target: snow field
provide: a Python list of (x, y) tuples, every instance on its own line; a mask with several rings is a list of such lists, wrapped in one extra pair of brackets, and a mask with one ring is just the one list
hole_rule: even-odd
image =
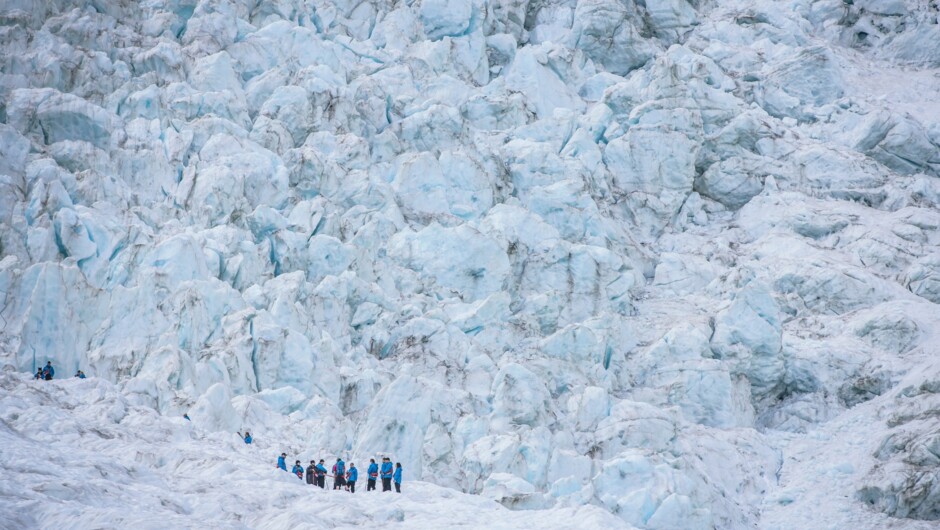
[(406, 469), (401, 494), (365, 492), (365, 480), (357, 482), (357, 494), (312, 487), (274, 466), (280, 447), (306, 464), (314, 455), (333, 456), (301, 449), (298, 439), (273, 440), (258, 435), (252, 445), (246, 445), (235, 434), (205, 431), (182, 418), (162, 417), (150, 408), (130, 404), (113, 385), (96, 378), (35, 381), (17, 374), (0, 374), (0, 435), (5, 449), (0, 459), (5, 478), (0, 481), (0, 494), (4, 499), (0, 512), (7, 528), (88, 528), (103, 527), (168, 528), (355, 528), (377, 524), (400, 528), (461, 527), (518, 528), (530, 523), (550, 528), (576, 528), (583, 524), (621, 527), (617, 519), (597, 507), (575, 507), (546, 511), (514, 512), (492, 500), (409, 479)]

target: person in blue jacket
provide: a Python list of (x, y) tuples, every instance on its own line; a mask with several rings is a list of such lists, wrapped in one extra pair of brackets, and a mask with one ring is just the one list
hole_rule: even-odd
[(74, 377), (81, 379), (85, 379), (86, 377), (86, 376), (82, 370), (78, 370)]
[(345, 475), (346, 471), (345, 464), (341, 458), (337, 458), (336, 464), (334, 466), (334, 490), (341, 489), (345, 484)]
[(368, 479), (367, 486), (367, 491), (371, 491), (376, 489), (376, 481), (378, 477), (378, 466), (374, 459), (370, 459), (370, 464), (367, 470)]
[(52, 380), (55, 372), (53, 366), (51, 365), (51, 361), (47, 361), (47, 365), (44, 368), (42, 372), (45, 380)]
[(383, 460), (381, 468), (381, 476), (383, 487), (383, 492), (391, 491), (391, 483), (393, 475), (393, 465), (388, 457), (383, 457), (382, 461)]
[(327, 471), (323, 459), (320, 459), (316, 467), (317, 480), (317, 484), (321, 489), (325, 489), (325, 478)]
[(244, 442), (246, 444), (251, 444), (253, 440), (253, 439), (249, 432), (247, 431), (246, 431), (243, 436)]
[(35, 374), (34, 379), (41, 380), (43, 380), (45, 378), (43, 373), (43, 369), (42, 368), (38, 368), (40, 369), (37, 369), (37, 373)]
[(304, 469), (299, 460), (296, 460), (294, 465), (291, 471), (301, 480), (303, 480), (304, 470)]
[(348, 489), (351, 493), (355, 493), (355, 486), (358, 476), (358, 471), (356, 468), (354, 463), (350, 463), (349, 469), (346, 476), (346, 482)]
[(286, 464), (286, 453), (283, 453), (278, 457), (277, 462), (277, 468), (287, 471)]
[(401, 493), (401, 489), (400, 489), (402, 478), (402, 467), (400, 463), (396, 463), (396, 467), (393, 475), (393, 479), (395, 486), (396, 492)]

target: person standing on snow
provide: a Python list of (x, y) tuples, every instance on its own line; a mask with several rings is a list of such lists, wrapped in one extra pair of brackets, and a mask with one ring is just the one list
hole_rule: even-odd
[(393, 476), (394, 483), (395, 485), (395, 489), (397, 493), (402, 493), (400, 488), (402, 479), (402, 467), (400, 463), (396, 463), (396, 467)]
[(324, 464), (324, 460), (321, 459), (316, 467), (317, 473), (317, 484), (321, 489), (325, 489), (325, 477), (327, 473), (327, 470)]
[(48, 381), (53, 379), (55, 371), (52, 365), (51, 366), (51, 361), (47, 361), (47, 365), (44, 368), (42, 372), (44, 379)]
[(354, 463), (350, 463), (350, 466), (346, 476), (346, 481), (348, 488), (351, 493), (355, 493), (355, 486), (358, 476), (358, 471), (356, 468)]
[(243, 436), (239, 431), (238, 433), (241, 437), (242, 435), (245, 444), (251, 444), (253, 440), (253, 439), (248, 431), (246, 431)]
[(37, 369), (37, 373), (35, 374), (34, 379), (38, 380), (42, 380), (45, 379), (42, 368), (38, 368), (40, 369)]
[(381, 468), (381, 476), (383, 487), (383, 492), (387, 491), (391, 491), (391, 483), (393, 475), (393, 467), (391, 462), (388, 457), (383, 457), (383, 462)]
[(82, 370), (78, 370), (74, 377), (81, 379), (85, 379), (86, 377)]
[(277, 468), (287, 471), (286, 464), (286, 453), (283, 453), (278, 457), (277, 462)]
[(370, 464), (367, 470), (368, 479), (367, 486), (367, 491), (371, 491), (376, 489), (376, 481), (378, 477), (378, 466), (373, 457), (370, 461)]
[(303, 480), (304, 469), (299, 460), (296, 460), (294, 465), (292, 469), (292, 473), (294, 473), (299, 479)]
[(345, 483), (345, 464), (341, 458), (337, 458), (336, 463), (333, 468), (334, 478), (334, 490), (341, 489)]
[(311, 460), (309, 465), (306, 469), (306, 483), (309, 485), (317, 485), (316, 474), (316, 470), (315, 461)]

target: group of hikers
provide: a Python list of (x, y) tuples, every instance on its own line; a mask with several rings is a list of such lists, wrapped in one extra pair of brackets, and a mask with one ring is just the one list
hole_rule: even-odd
[[(312, 459), (306, 469), (302, 466), (300, 460), (296, 460), (291, 472), (303, 481), (306, 476), (306, 483), (325, 489), (326, 476), (334, 479), (333, 490), (346, 490), (354, 494), (359, 472), (354, 463), (350, 463), (348, 470), (342, 458), (337, 458), (336, 462), (332, 467), (332, 474), (328, 474), (323, 458), (317, 462)], [(367, 491), (375, 490), (378, 477), (382, 480), (383, 492), (392, 490), (392, 484), (394, 483), (396, 493), (401, 493), (402, 467), (400, 463), (395, 463), (394, 468), (389, 457), (383, 457), (381, 467), (376, 462), (374, 458), (370, 459), (370, 464), (367, 470)], [(278, 457), (276, 467), (287, 472), (286, 453), (283, 453)], [(247, 437), (245, 443), (250, 443)]]
[(55, 374), (55, 370), (51, 363), (51, 361), (47, 361), (46, 367), (37, 368), (37, 373), (35, 374), (34, 379), (41, 380), (52, 380)]
[[(291, 472), (303, 481), (306, 476), (306, 483), (325, 489), (325, 480), (327, 476), (334, 479), (333, 490), (346, 490), (354, 494), (359, 472), (354, 463), (350, 463), (348, 470), (342, 458), (337, 458), (336, 462), (332, 467), (332, 475), (329, 474), (322, 458), (318, 463), (312, 459), (306, 469), (302, 466), (300, 460), (296, 460)], [(382, 492), (391, 491), (393, 483), (396, 492), (401, 493), (402, 469), (400, 462), (393, 465), (389, 457), (383, 457), (381, 467), (376, 462), (374, 458), (370, 459), (370, 464), (367, 470), (368, 479), (367, 484), (367, 491), (376, 490), (377, 479), (382, 478)], [(38, 369), (34, 377), (38, 380), (52, 380), (56, 371), (49, 360), (45, 367)], [(282, 453), (277, 460), (277, 468), (287, 471), (286, 458), (286, 453)], [(238, 433), (243, 440), (245, 444), (252, 444), (253, 438), (247, 430), (244, 434)], [(87, 378), (82, 370), (78, 370), (74, 377), (82, 379)], [(188, 414), (183, 414), (184, 419), (190, 420)]]
[[(305, 469), (300, 460), (296, 460), (294, 465), (290, 471), (301, 480), (306, 479), (306, 483), (325, 489), (326, 477), (334, 478), (333, 490), (344, 490), (354, 493), (358, 479), (358, 470), (351, 461), (347, 470), (345, 462), (341, 458), (337, 458), (336, 463), (332, 466), (331, 475), (327, 470), (324, 459), (320, 459), (318, 463), (313, 459)], [(377, 479), (381, 478), (383, 491), (391, 491), (393, 483), (396, 492), (401, 493), (402, 467), (400, 463), (392, 464), (390, 458), (383, 456), (381, 467), (376, 463), (374, 458), (370, 459), (370, 464), (367, 470), (367, 491), (376, 490)], [(284, 471), (288, 471), (286, 461), (287, 453), (282, 453), (277, 459), (276, 467)], [(250, 445), (254, 441), (249, 431), (242, 433), (239, 430), (238, 435), (243, 439), (244, 443)], [(184, 418), (189, 420), (188, 414), (184, 414)]]
[[(46, 367), (39, 368), (34, 376), (34, 379), (39, 380), (46, 380), (48, 381), (53, 379), (55, 374), (55, 370), (51, 363), (51, 361), (47, 361)], [(82, 370), (78, 370), (74, 376), (76, 378), (84, 379), (87, 377)]]

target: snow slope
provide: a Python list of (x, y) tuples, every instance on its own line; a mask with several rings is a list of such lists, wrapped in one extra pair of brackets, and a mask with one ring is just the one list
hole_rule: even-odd
[[(642, 0), (417, 0), (411, 3), (219, 0), (168, 0), (93, 2), (12, 0), (0, 6), (0, 349), (5, 449), (2, 509), (20, 527), (62, 526), (80, 513), (93, 526), (216, 521), (219, 526), (302, 527), (327, 509), (347, 514), (337, 525), (391, 521), (407, 526), (612, 526), (647, 528), (928, 528), (940, 519), (939, 367), (935, 361), (940, 305), (940, 31), (937, 3), (908, 0)], [(301, 458), (390, 454), (404, 465), (415, 490), (386, 505), (301, 488), (270, 468), (281, 450)], [(43, 383), (25, 379), (48, 359), (66, 377), (81, 367), (92, 380)], [(233, 432), (251, 429), (259, 443), (246, 449)]]
[(4, 502), (0, 509), (5, 528), (299, 528), (348, 528), (379, 525), (397, 528), (467, 527), (517, 528), (530, 524), (548, 528), (573, 528), (573, 520), (594, 527), (618, 526), (618, 519), (597, 507), (585, 506), (542, 512), (514, 512), (491, 500), (404, 478), (402, 495), (364, 491), (363, 481), (357, 494), (314, 488), (275, 468), (273, 458), (281, 447), (263, 439), (248, 447), (236, 435), (204, 431), (183, 419), (163, 417), (150, 408), (130, 405), (113, 385), (99, 379), (57, 381), (46, 384), (8, 373), (0, 376), (3, 391), (1, 435), (5, 449), (0, 459), (5, 478), (0, 484)]

